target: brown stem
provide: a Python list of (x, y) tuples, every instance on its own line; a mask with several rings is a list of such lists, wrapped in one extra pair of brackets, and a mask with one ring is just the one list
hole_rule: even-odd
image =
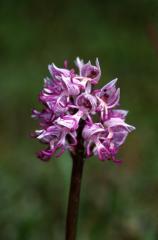
[(68, 208), (67, 212), (66, 229), (66, 240), (74, 240), (76, 239), (77, 225), (78, 215), (80, 196), (81, 182), (82, 174), (83, 170), (84, 160), (78, 160), (77, 158), (73, 158), (73, 165), (72, 169), (71, 182), (69, 195)]
[(70, 187), (69, 196), (67, 213), (66, 226), (66, 233), (65, 240), (75, 240), (76, 238), (77, 228), (78, 214), (80, 197), (80, 193), (82, 176), (84, 164), (84, 151), (82, 135), (82, 131), (84, 126), (84, 122), (81, 122), (80, 125), (77, 136), (78, 143), (76, 147), (75, 151), (76, 152), (71, 154), (72, 158), (72, 170)]

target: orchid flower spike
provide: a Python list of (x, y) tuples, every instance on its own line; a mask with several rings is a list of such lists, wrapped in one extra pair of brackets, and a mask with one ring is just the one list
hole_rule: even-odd
[[(50, 77), (44, 80), (44, 86), (39, 95), (39, 100), (43, 105), (42, 111), (32, 110), (32, 118), (38, 119), (40, 128), (34, 132), (33, 136), (46, 145), (46, 149), (38, 152), (37, 156), (44, 161), (50, 160), (52, 156), (59, 157), (67, 150), (74, 153), (78, 143), (77, 136), (81, 121), (85, 123), (82, 132), (83, 143), (85, 155), (88, 157), (93, 155), (97, 156), (101, 160), (111, 160), (114, 162), (118, 162), (116, 155), (120, 147), (124, 142), (128, 134), (136, 128), (126, 123), (125, 119), (127, 115), (127, 111), (118, 109), (120, 97), (120, 90), (116, 85), (117, 79), (113, 80), (100, 89), (94, 89), (101, 77), (101, 71), (98, 59), (96, 59), (95, 65), (92, 65), (90, 61), (86, 63), (78, 57), (75, 62), (78, 69), (78, 73), (67, 68), (67, 62), (64, 63), (64, 68), (58, 68), (54, 63), (48, 66)], [(93, 121), (98, 118), (97, 122)], [(93, 117), (97, 114), (97, 118)]]

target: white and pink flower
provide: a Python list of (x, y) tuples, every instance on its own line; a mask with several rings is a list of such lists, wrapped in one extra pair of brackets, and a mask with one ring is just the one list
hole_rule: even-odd
[[(43, 143), (47, 146), (45, 150), (40, 151), (37, 155), (41, 160), (48, 160), (53, 156), (59, 157), (65, 150), (74, 151), (74, 147), (78, 145), (77, 136), (81, 121), (85, 123), (82, 132), (83, 145), (85, 149), (85, 153), (88, 157), (95, 154), (101, 160), (111, 160), (117, 163), (116, 155), (120, 147), (124, 142), (129, 132), (133, 131), (136, 128), (124, 122), (128, 111), (117, 109), (119, 105), (120, 93), (120, 89), (116, 87), (117, 78), (113, 80), (100, 89), (94, 89), (95, 85), (99, 82), (101, 75), (101, 71), (98, 59), (96, 59), (96, 65), (92, 65), (90, 61), (86, 64), (77, 57), (76, 64), (79, 70), (79, 74), (74, 72), (76, 71), (67, 69), (66, 64), (64, 68), (59, 68), (52, 64), (48, 66), (51, 77), (44, 80), (44, 86), (39, 96), (40, 101), (44, 107), (42, 111), (32, 110), (32, 117), (38, 119), (41, 129), (36, 131), (33, 136)], [(93, 120), (97, 118), (97, 122)]]

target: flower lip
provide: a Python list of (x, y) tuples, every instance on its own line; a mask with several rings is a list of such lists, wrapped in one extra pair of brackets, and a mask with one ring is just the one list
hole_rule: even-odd
[(52, 151), (48, 149), (40, 151), (37, 153), (37, 157), (42, 160), (45, 161), (51, 160), (50, 159), (52, 155)]

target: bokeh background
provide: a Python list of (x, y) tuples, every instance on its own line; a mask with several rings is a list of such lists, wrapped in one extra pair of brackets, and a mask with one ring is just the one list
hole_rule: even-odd
[(121, 108), (129, 109), (128, 122), (136, 126), (137, 130), (130, 135), (120, 152), (120, 158), (124, 160), (122, 165), (117, 166), (110, 162), (101, 162), (94, 158), (89, 159), (85, 165), (82, 189), (78, 231), (78, 239), (85, 240), (96, 240), (101, 239), (116, 240), (158, 240), (158, 140), (157, 136), (158, 126), (158, 21), (158, 0), (139, 0), (73, 1), (69, 0), (65, 1), (49, 0), (44, 1), (30, 0), (25, 1), (15, 0), (0, 0), (0, 101), (1, 105), (0, 114), (0, 240), (64, 240), (64, 229), (71, 168), (71, 160), (68, 154), (63, 155), (60, 159), (53, 159), (46, 164), (35, 158), (35, 152), (43, 146), (28, 137), (30, 132), (37, 128), (37, 124), (30, 117), (32, 107), (40, 108), (37, 100), (37, 96), (43, 85), (43, 78), (48, 75), (47, 65), (53, 62), (62, 67), (64, 59), (68, 59), (72, 68), (75, 57), (79, 56), (87, 61), (91, 59), (93, 63), (98, 56), (102, 70), (102, 76), (101, 85), (114, 78), (119, 77), (118, 83), (121, 88)]

